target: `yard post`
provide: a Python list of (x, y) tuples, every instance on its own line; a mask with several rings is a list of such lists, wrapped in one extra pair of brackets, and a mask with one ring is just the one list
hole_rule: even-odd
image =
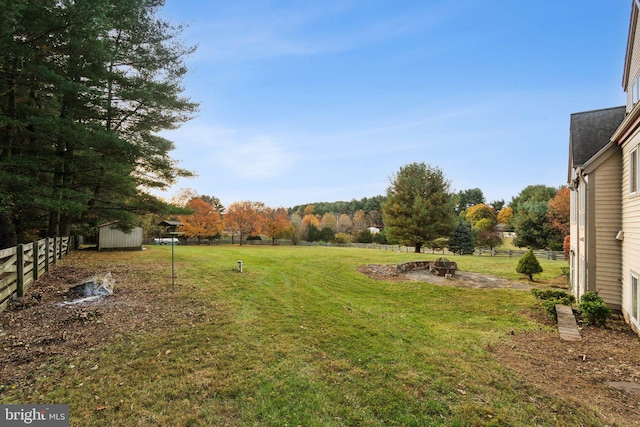
[(45, 240), (45, 273), (49, 271), (50, 262), (49, 255), (50, 246), (50, 242), (48, 237), (47, 237), (43, 240)]
[(58, 240), (57, 236), (54, 236), (53, 239), (53, 264), (55, 265), (57, 260), (58, 248)]
[(16, 253), (17, 259), (16, 263), (17, 285), (16, 291), (17, 297), (22, 297), (24, 294), (24, 258), (23, 245), (19, 243), (16, 248)]
[(33, 277), (34, 281), (38, 280), (38, 268), (39, 254), (39, 250), (38, 241), (34, 241), (33, 244)]

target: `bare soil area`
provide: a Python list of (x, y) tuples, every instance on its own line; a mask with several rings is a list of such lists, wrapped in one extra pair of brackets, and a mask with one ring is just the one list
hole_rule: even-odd
[(74, 261), (74, 266), (67, 264), (56, 265), (44, 276), (31, 286), (24, 297), (14, 301), (5, 311), (0, 313), (0, 391), (10, 388), (28, 386), (37, 378), (38, 373), (52, 365), (63, 363), (94, 350), (125, 334), (142, 331), (151, 332), (177, 323), (196, 322), (202, 315), (195, 305), (189, 306), (173, 295), (168, 288), (158, 290), (158, 285), (149, 284), (143, 278), (155, 271), (167, 269), (163, 266), (146, 265), (144, 271), (133, 272), (130, 266), (108, 266), (116, 282), (114, 294), (96, 301), (73, 305), (61, 305), (65, 301), (71, 301), (76, 297), (68, 292), (70, 288), (82, 280), (103, 271), (84, 267)]
[[(556, 332), (530, 331), (510, 335), (505, 341), (488, 349), (503, 366), (516, 373), (526, 382), (533, 384), (548, 393), (592, 409), (599, 414), (608, 426), (640, 426), (640, 340), (620, 315), (614, 315), (605, 328), (580, 325), (581, 341), (563, 341)], [(360, 268), (362, 273), (374, 278), (393, 281), (416, 280), (447, 286), (482, 289), (506, 288), (527, 291), (534, 287), (530, 284), (510, 281), (492, 276), (458, 271), (454, 278), (447, 279), (422, 271), (415, 271), (402, 275), (395, 273), (395, 265), (368, 265)], [(555, 322), (548, 318), (542, 308), (524, 314), (535, 321), (546, 326), (555, 326)]]

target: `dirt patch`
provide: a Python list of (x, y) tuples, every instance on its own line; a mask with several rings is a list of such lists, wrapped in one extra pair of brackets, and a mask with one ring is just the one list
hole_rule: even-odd
[(467, 288), (486, 289), (495, 289), (504, 288), (526, 290), (534, 288), (531, 284), (522, 282), (511, 281), (494, 276), (462, 271), (458, 271), (450, 278), (433, 274), (426, 270), (415, 270), (400, 274), (396, 272), (395, 265), (377, 264), (369, 264), (359, 268), (360, 272), (370, 277), (382, 280), (387, 280), (404, 281), (409, 280), (429, 282), (429, 283), (443, 285)]
[[(117, 337), (133, 332), (153, 332), (179, 323), (196, 322), (211, 314), (200, 309), (201, 305), (189, 305), (166, 287), (143, 279), (167, 268), (147, 264), (142, 267), (106, 265), (99, 268), (82, 266), (80, 259), (71, 254), (68, 258), (74, 258), (73, 263), (58, 264), (29, 288), (26, 296), (13, 302), (0, 316), (0, 388), (28, 386), (34, 381), (39, 371), (55, 364), (66, 363), (74, 358), (86, 356), (88, 352), (110, 343)], [(104, 270), (110, 270), (116, 283), (115, 294), (96, 301), (74, 305), (64, 306), (59, 303), (75, 298), (68, 291), (74, 285), (84, 279)]]
[[(609, 426), (640, 426), (640, 391), (637, 387), (640, 383), (640, 341), (621, 317), (617, 316), (607, 322), (607, 328), (581, 326), (582, 341), (562, 341), (556, 333), (533, 331), (515, 334), (504, 343), (489, 349), (499, 362), (529, 382), (549, 393), (594, 409)], [(538, 321), (545, 322), (542, 316)]]
[[(582, 340), (571, 342), (561, 340), (557, 332), (529, 331), (508, 336), (503, 343), (488, 348), (498, 362), (527, 382), (533, 384), (548, 393), (593, 409), (608, 426), (640, 426), (640, 340), (620, 315), (615, 315), (604, 328), (580, 325)], [(398, 281), (417, 280), (442, 285), (481, 289), (491, 289), (502, 288), (527, 290), (532, 288), (531, 284), (507, 281), (493, 276), (457, 271), (455, 278), (449, 279), (431, 274), (425, 271), (415, 271), (404, 274), (396, 274), (394, 265), (369, 265), (359, 268), (360, 272), (376, 279)], [(556, 323), (548, 318), (541, 308), (525, 314), (532, 320), (555, 329)]]

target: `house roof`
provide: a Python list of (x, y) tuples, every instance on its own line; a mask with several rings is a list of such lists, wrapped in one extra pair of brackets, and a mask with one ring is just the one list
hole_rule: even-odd
[(157, 225), (160, 226), (182, 226), (185, 224), (181, 222), (174, 220), (163, 220), (162, 222)]
[(571, 114), (570, 129), (570, 169), (582, 166), (608, 144), (612, 136), (624, 119), (626, 114), (626, 106), (609, 108)]

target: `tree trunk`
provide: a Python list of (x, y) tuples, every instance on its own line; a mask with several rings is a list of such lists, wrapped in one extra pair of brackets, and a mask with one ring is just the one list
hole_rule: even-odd
[(419, 243), (416, 243), (415, 246), (415, 253), (419, 253), (421, 252), (421, 248), (423, 246)]

